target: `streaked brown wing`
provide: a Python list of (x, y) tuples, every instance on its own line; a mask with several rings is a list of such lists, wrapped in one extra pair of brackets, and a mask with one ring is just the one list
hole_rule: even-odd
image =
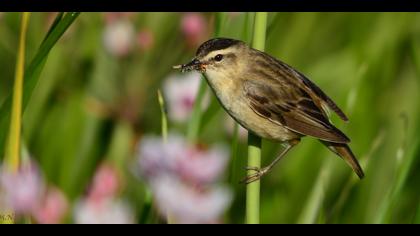
[(272, 121), (300, 134), (312, 136), (327, 141), (341, 143), (346, 143), (350, 142), (349, 138), (330, 123), (327, 116), (321, 108), (316, 105), (309, 94), (304, 89), (296, 88), (295, 84), (285, 83), (270, 83), (269, 87), (267, 82), (263, 83), (263, 79), (256, 81), (246, 81), (244, 88), (245, 95), (248, 100), (250, 107), (258, 114)]
[[(336, 105), (334, 101), (330, 98), (316, 85), (311, 81), (304, 75), (292, 67), (281, 61), (263, 52), (255, 53), (256, 57), (262, 57), (262, 60), (257, 59), (256, 61), (266, 68), (271, 68), (272, 72), (276, 74), (276, 79), (281, 80), (286, 80), (287, 77), (291, 78), (287, 82), (294, 84), (298, 87), (300, 87), (306, 91), (312, 99), (312, 100), (323, 112), (328, 110), (326, 109), (329, 108), (335, 112), (343, 121), (348, 121), (347, 117), (341, 109)], [(268, 60), (271, 63), (267, 63)]]

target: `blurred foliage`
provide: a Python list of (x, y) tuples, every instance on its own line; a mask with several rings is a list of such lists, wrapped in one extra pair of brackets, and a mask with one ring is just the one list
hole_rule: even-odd
[[(268, 175), (263, 178), (261, 186), (261, 223), (276, 223), (312, 222), (317, 223), (419, 223), (420, 215), (420, 144), (418, 136), (420, 115), (420, 13), (269, 13), (266, 51), (298, 69), (316, 83), (340, 105), (351, 121), (346, 125), (333, 115), (331, 120), (351, 138), (351, 148), (364, 166), (366, 177), (361, 181), (357, 180), (346, 164), (312, 138), (306, 138)], [(156, 93), (163, 81), (172, 72), (172, 65), (186, 62), (193, 57), (196, 48), (188, 45), (180, 27), (181, 13), (136, 13), (129, 16), (136, 30), (147, 29), (153, 34), (153, 47), (145, 51), (135, 47), (125, 58), (112, 55), (104, 48), (103, 35), (106, 21), (103, 13), (83, 13), (52, 49), (24, 113), (23, 128), (24, 143), (34, 159), (38, 161), (48, 180), (62, 189), (73, 200), (84, 193), (98, 163), (105, 159), (117, 165), (126, 177), (124, 194), (130, 199), (139, 216), (142, 211), (145, 188), (132, 174), (130, 165), (134, 160), (137, 141), (146, 133), (160, 134), (160, 111)], [(19, 13), (4, 13), (0, 18), (0, 105), (12, 90), (19, 28)], [(226, 142), (229, 146), (232, 138), (224, 131), (223, 120), (226, 113), (218, 106), (212, 106), (212, 111), (206, 111), (199, 137), (202, 143)], [(27, 39), (27, 65), (34, 56), (56, 15), (52, 13), (32, 13)], [(220, 36), (239, 38), (248, 41), (250, 37), (250, 14), (223, 14)], [(224, 221), (228, 223), (243, 223), (245, 209), (245, 187), (234, 182), (235, 200)], [(239, 142), (233, 179), (239, 179), (246, 174), (241, 168), (246, 165), (246, 142)], [(263, 161), (266, 165), (279, 153), (280, 144), (263, 141)], [(169, 127), (185, 134), (187, 124), (174, 124), (169, 121)], [(203, 12), (212, 30), (215, 14)]]

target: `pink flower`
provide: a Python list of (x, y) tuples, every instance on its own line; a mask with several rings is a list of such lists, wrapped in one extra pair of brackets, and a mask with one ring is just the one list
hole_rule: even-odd
[[(163, 87), (163, 94), (168, 105), (168, 114), (170, 119), (177, 122), (184, 122), (190, 117), (199, 88), (200, 82), (202, 78), (200, 74), (195, 72), (184, 74), (179, 75), (177, 74), (169, 76), (164, 82)], [(202, 108), (208, 107), (209, 100), (209, 96), (206, 96), (203, 100)]]
[(124, 57), (130, 53), (133, 46), (135, 35), (134, 27), (131, 21), (122, 19), (118, 19), (120, 20), (112, 21), (105, 26), (105, 30), (103, 36), (104, 45), (106, 50), (111, 54), (118, 57)]
[(153, 47), (154, 43), (154, 35), (152, 31), (148, 29), (144, 29), (140, 31), (137, 36), (137, 42), (139, 46), (140, 49), (145, 51), (149, 50)]
[(121, 186), (121, 180), (116, 168), (108, 163), (104, 163), (98, 168), (93, 178), (90, 189), (87, 196), (77, 202), (74, 212), (74, 218), (76, 223), (83, 224), (129, 224), (134, 223), (134, 216), (130, 209), (129, 205), (124, 201), (116, 199), (117, 193)]
[(139, 145), (139, 149), (138, 151), (139, 155), (138, 162), (140, 171), (144, 177), (149, 178), (153, 177), (162, 173), (163, 172), (171, 172), (175, 171), (177, 165), (176, 158), (171, 158), (174, 156), (182, 155), (185, 142), (180, 136), (170, 134), (168, 138), (168, 142), (164, 143), (162, 142), (162, 138), (157, 136), (147, 136), (143, 137)]
[(219, 187), (204, 189), (194, 188), (185, 184), (177, 179), (167, 175), (162, 175), (152, 181), (151, 186), (159, 211), (164, 216), (169, 216), (177, 223), (211, 223), (218, 222), (218, 220), (230, 203), (232, 198), (230, 191), (228, 189)]
[(215, 147), (209, 150), (203, 150), (196, 147), (185, 147), (184, 154), (174, 157), (178, 159), (177, 170), (182, 178), (186, 179), (192, 182), (199, 183), (208, 183), (213, 182), (219, 178), (223, 173), (225, 169), (227, 162), (228, 153), (226, 149), (222, 147)]
[(134, 216), (129, 206), (126, 202), (109, 198), (104, 201), (96, 202), (89, 199), (85, 199), (78, 202), (75, 207), (74, 216), (75, 223), (80, 224), (134, 224)]
[(29, 214), (32, 213), (41, 199), (45, 186), (43, 182), (40, 174), (35, 164), (31, 163), (26, 165), (21, 166), (18, 172), (14, 173), (9, 170), (3, 166), (0, 171), (0, 192), (3, 192), (4, 201), (7, 207), (12, 209), (17, 215)]
[(189, 145), (181, 136), (174, 134), (170, 134), (165, 145), (160, 137), (147, 136), (143, 138), (139, 146), (139, 166), (141, 171), (146, 178), (152, 178), (163, 173), (171, 173), (184, 180), (185, 181), (195, 184), (206, 184), (216, 181), (222, 174), (226, 166), (228, 158), (228, 152), (225, 147), (217, 146), (211, 149), (205, 150)]
[(199, 44), (203, 42), (207, 37), (208, 31), (207, 24), (206, 20), (202, 14), (198, 13), (184, 13), (181, 20), (181, 29), (185, 37), (186, 37), (187, 43), (190, 47), (195, 47)]
[(68, 209), (68, 203), (67, 199), (63, 193), (59, 189), (53, 188), (48, 190), (44, 198), (38, 207), (35, 209), (33, 214), (37, 222), (44, 224), (56, 224), (60, 223), (63, 219)]
[(95, 201), (100, 201), (115, 196), (119, 189), (120, 185), (120, 179), (117, 171), (114, 167), (109, 164), (102, 164), (98, 169), (95, 174), (91, 188), (89, 192), (89, 198)]
[(175, 134), (169, 134), (166, 144), (163, 142), (161, 137), (149, 136), (144, 136), (139, 145), (139, 167), (142, 174), (150, 186), (157, 203), (157, 207), (162, 215), (174, 218), (177, 223), (212, 223), (217, 222), (220, 216), (228, 206), (231, 200), (231, 193), (225, 188), (217, 186), (216, 182), (222, 175), (227, 163), (228, 152), (225, 148), (217, 146), (208, 149), (204, 149), (194, 145), (189, 144), (183, 137)]

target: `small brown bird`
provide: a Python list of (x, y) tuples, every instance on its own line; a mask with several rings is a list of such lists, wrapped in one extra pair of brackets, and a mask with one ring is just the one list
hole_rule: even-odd
[(333, 110), (343, 121), (349, 120), (342, 111), (322, 90), (301, 73), (285, 63), (261, 51), (252, 48), (242, 41), (225, 38), (216, 38), (204, 42), (198, 49), (195, 57), (190, 63), (173, 67), (182, 71), (196, 70), (204, 74), (207, 81), (224, 109), (241, 125), (249, 131), (263, 138), (283, 143), (285, 147), (278, 157), (270, 164), (263, 168), (250, 167), (246, 169), (256, 171), (243, 181), (249, 183), (259, 179), (271, 169), (289, 150), (300, 142), (300, 138), (307, 135), (317, 138), (327, 147), (346, 161), (360, 178), (365, 176), (357, 160), (348, 145), (350, 139), (330, 122), (327, 114), (329, 109)]

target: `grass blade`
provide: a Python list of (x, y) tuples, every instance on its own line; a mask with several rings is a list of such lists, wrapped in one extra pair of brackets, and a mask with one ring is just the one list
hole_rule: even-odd
[(157, 91), (158, 101), (160, 106), (161, 114), (161, 124), (162, 128), (161, 129), (163, 142), (165, 143), (167, 142), (168, 132), (168, 124), (167, 120), (166, 111), (164, 100), (162, 94), (160, 90)]
[(31, 14), (25, 11), (22, 16), (21, 28), (18, 53), (16, 65), (15, 78), (15, 82), (13, 91), (12, 112), (12, 118), (10, 124), (8, 144), (8, 149), (6, 157), (6, 161), (8, 165), (13, 171), (17, 171), (19, 166), (20, 160), (20, 147), (21, 131), (22, 109), (22, 91), (24, 75), (25, 49), (26, 34), (30, 15)]
[[(31, 95), (39, 79), (39, 77), (47, 58), (50, 51), (68, 28), (74, 21), (78, 17), (79, 13), (67, 13), (63, 18), (61, 14), (57, 16), (56, 20), (52, 26), (33, 59), (25, 71), (24, 76), (22, 104), (22, 111), (23, 113), (29, 101)], [(11, 112), (10, 111), (12, 99), (10, 94), (2, 105), (0, 109), (0, 130), (6, 130), (9, 125)], [(4, 153), (5, 149), (6, 132), (0, 132), (0, 157), (2, 157)]]

